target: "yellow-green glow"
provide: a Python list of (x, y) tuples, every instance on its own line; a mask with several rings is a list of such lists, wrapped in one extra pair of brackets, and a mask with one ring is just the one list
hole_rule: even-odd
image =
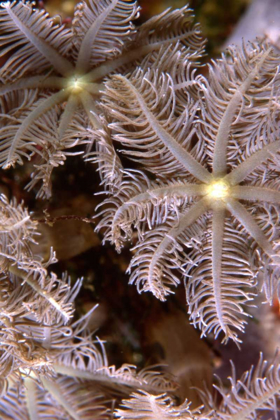
[(81, 91), (82, 89), (82, 84), (78, 81), (80, 80), (75, 79), (73, 80), (71, 80), (70, 84), (69, 82), (69, 87), (73, 88), (72, 89), (72, 91), (77, 92), (77, 93)]
[(207, 193), (210, 197), (219, 199), (224, 198), (228, 195), (229, 191), (229, 187), (228, 184), (223, 181), (214, 181), (213, 183), (209, 184), (209, 186), (207, 188)]

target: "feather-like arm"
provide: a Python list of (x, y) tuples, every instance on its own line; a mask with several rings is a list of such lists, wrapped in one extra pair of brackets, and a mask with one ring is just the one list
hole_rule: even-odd
[(199, 326), (204, 336), (212, 330), (217, 337), (223, 330), (225, 342), (229, 337), (238, 342), (236, 330), (243, 332), (245, 322), (243, 304), (252, 300), (255, 283), (253, 269), (248, 262), (251, 258), (246, 240), (246, 236), (236, 222), (224, 214), (224, 209), (213, 210), (213, 218), (212, 223), (208, 220), (204, 235), (201, 239), (201, 246), (189, 254), (193, 261), (193, 268), (186, 269), (186, 273), (189, 278), (186, 282), (187, 300), (189, 304), (190, 317), (195, 326)]
[(32, 3), (28, 1), (1, 2), (0, 9), (0, 22), (1, 26), (0, 37), (1, 47), (2, 45), (1, 55), (11, 52), (13, 53), (6, 63), (1, 69), (0, 76), (0, 81), (13, 81), (21, 77), (27, 72), (40, 73), (53, 68), (57, 70), (60, 74), (69, 75), (74, 69), (71, 63), (66, 57), (72, 32), (59, 25), (55, 25), (53, 19), (51, 19), (45, 11), (41, 11), (34, 9)]
[(220, 384), (214, 386), (222, 396), (222, 400), (219, 405), (214, 403), (210, 394), (204, 394), (204, 398), (206, 402), (205, 406), (199, 409), (191, 411), (190, 405), (186, 400), (181, 406), (176, 406), (171, 398), (164, 395), (153, 395), (143, 391), (132, 394), (130, 399), (122, 401), (122, 408), (116, 409), (116, 417), (122, 420), (131, 420), (135, 419), (148, 420), (159, 420), (163, 419), (170, 420), (174, 418), (182, 420), (254, 420), (262, 418), (262, 411), (269, 412), (270, 418), (277, 419), (279, 411), (278, 400), (280, 393), (280, 375), (279, 354), (275, 361), (271, 364), (264, 360), (261, 353), (257, 368), (252, 367), (249, 371), (245, 372), (241, 378), (237, 381), (234, 366), (232, 363), (232, 377), (228, 378), (232, 389), (228, 390), (219, 379)]
[[(173, 419), (192, 420), (198, 420), (198, 417), (193, 413), (191, 411), (187, 401), (180, 406), (176, 407), (173, 400), (165, 394), (157, 395), (153, 395), (143, 391), (141, 392), (133, 393), (130, 399), (122, 402), (122, 408), (116, 409), (116, 417), (122, 420), (131, 420), (135, 419), (144, 420), (169, 420)], [(203, 419), (207, 420), (207, 418)]]
[(108, 82), (106, 87), (104, 108), (114, 121), (109, 125), (113, 132), (113, 139), (128, 147), (129, 151), (123, 151), (139, 160), (151, 171), (162, 175), (183, 174), (186, 170), (202, 181), (208, 182), (210, 178), (209, 173), (196, 158), (202, 159), (200, 155), (193, 156), (190, 142), (193, 132), (191, 128), (197, 106), (196, 102), (190, 102), (188, 107), (177, 120), (175, 116), (176, 112), (176, 95), (171, 77), (167, 74), (159, 74), (157, 70), (152, 69), (144, 73), (140, 67), (130, 76), (115, 76)]
[(121, 0), (89, 0), (87, 4), (85, 1), (78, 4), (75, 10), (73, 22), (73, 30), (74, 36), (73, 41), (76, 47), (79, 52), (77, 58), (77, 71), (84, 73), (101, 62), (112, 58), (121, 53), (125, 42), (129, 40), (134, 30), (131, 21), (138, 17), (138, 12), (137, 1), (129, 2)]
[(240, 49), (230, 47), (226, 55), (209, 67), (209, 78), (199, 77), (203, 98), (201, 102), (201, 117), (198, 124), (198, 130), (208, 148), (209, 155), (213, 160), (212, 166), (215, 177), (226, 175), (228, 169), (234, 168), (240, 161), (247, 159), (250, 155), (274, 140), (274, 135), (279, 129), (277, 122), (279, 118), (279, 107), (273, 96), (273, 90), (280, 87), (280, 77), (277, 65), (279, 58), (269, 45), (250, 44)]
[(183, 248), (191, 248), (196, 245), (196, 241), (199, 241), (199, 236), (201, 221), (198, 219), (205, 214), (208, 207), (208, 203), (202, 199), (196, 203), (179, 216), (177, 222), (172, 216), (166, 221), (165, 225), (153, 230), (145, 235), (145, 240), (136, 246), (137, 253), (132, 258), (128, 271), (130, 272), (133, 266), (134, 270), (130, 278), (130, 284), (135, 283), (139, 292), (145, 291), (150, 291), (158, 298), (164, 301), (167, 295), (171, 293), (170, 285), (176, 286), (179, 282), (177, 275), (175, 270), (179, 268), (184, 272), (184, 265), (192, 266), (193, 262), (188, 256)]

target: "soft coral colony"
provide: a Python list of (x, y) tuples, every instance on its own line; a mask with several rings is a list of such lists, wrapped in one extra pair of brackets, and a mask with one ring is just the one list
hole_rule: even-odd
[[(88, 1), (77, 4), (71, 29), (67, 29), (29, 2), (5, 2), (0, 5), (0, 28), (1, 54), (6, 59), (0, 71), (1, 120), (0, 125), (0, 159), (3, 170), (31, 159), (34, 168), (28, 188), (37, 188), (37, 197), (50, 197), (52, 169), (63, 163), (69, 154), (82, 154), (96, 163), (107, 195), (98, 229), (105, 230), (105, 237), (120, 250), (127, 240), (133, 240), (135, 228), (139, 239), (129, 269), (132, 283), (136, 284), (139, 291), (150, 291), (162, 301), (179, 282), (180, 270), (184, 279), (191, 320), (205, 335), (209, 333), (239, 342), (239, 332), (244, 330), (244, 305), (251, 301), (258, 287), (263, 289), (269, 302), (278, 291), (279, 267), (279, 212), (280, 200), (279, 177), (279, 90), (280, 86), (279, 55), (268, 43), (252, 43), (240, 49), (230, 48), (222, 58), (209, 66), (208, 77), (197, 75), (194, 69), (203, 52), (204, 42), (188, 8), (164, 12), (138, 27), (131, 22), (139, 16), (138, 2), (121, 0)], [(0, 367), (2, 391), (0, 410), (3, 419), (108, 419), (112, 417), (113, 401), (133, 390), (137, 391), (115, 414), (123, 419), (172, 419), (246, 419), (256, 418), (259, 410), (275, 409), (280, 386), (278, 358), (271, 368), (261, 359), (255, 371), (248, 371), (239, 382), (233, 376), (229, 393), (220, 385), (221, 403), (217, 408), (209, 396), (202, 412), (191, 410), (187, 403), (176, 407), (171, 398), (161, 393), (174, 390), (174, 383), (166, 376), (147, 370), (138, 373), (129, 364), (117, 369), (108, 366), (103, 341), (95, 341), (87, 327), (91, 312), (76, 322), (71, 322), (74, 310), (73, 302), (81, 286), (80, 280), (72, 289), (66, 275), (60, 280), (46, 269), (56, 260), (53, 251), (48, 262), (44, 262), (36, 252), (37, 225), (23, 205), (2, 197), (0, 205), (1, 243), (1, 342)], [(123, 154), (133, 159), (133, 169), (122, 169)], [(121, 144), (124, 148), (117, 154), (114, 144)]]

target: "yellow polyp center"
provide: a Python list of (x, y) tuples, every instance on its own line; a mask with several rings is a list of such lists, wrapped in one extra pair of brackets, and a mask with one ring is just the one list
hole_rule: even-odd
[(223, 181), (215, 181), (208, 185), (207, 189), (207, 193), (210, 197), (219, 199), (224, 198), (229, 194), (229, 187), (227, 183)]
[(80, 84), (79, 80), (75, 79), (73, 80), (69, 83), (69, 87), (71, 87), (72, 91), (76, 93), (78, 93), (82, 91), (83, 87), (81, 83)]

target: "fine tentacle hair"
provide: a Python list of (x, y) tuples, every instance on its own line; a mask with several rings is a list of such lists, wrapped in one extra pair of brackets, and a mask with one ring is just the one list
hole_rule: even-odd
[[(4, 420), (162, 419), (225, 420), (279, 418), (280, 360), (275, 347), (272, 352), (264, 345), (255, 366), (240, 367), (232, 362), (228, 382), (217, 376), (209, 388), (207, 379), (214, 363), (223, 364), (223, 347), (242, 351), (242, 340), (251, 334), (251, 322), (259, 323), (259, 331), (263, 330), (269, 316), (275, 330), (280, 322), (271, 308), (279, 310), (280, 238), (279, 214), (280, 208), (280, 50), (267, 39), (252, 40), (239, 47), (232, 45), (217, 59), (206, 65), (205, 40), (190, 8), (168, 9), (140, 24), (140, 7), (135, 0), (85, 0), (77, 4), (72, 19), (63, 22), (28, 0), (0, 2), (0, 162), (2, 175), (0, 185), (0, 417)], [(107, 273), (97, 281), (89, 276), (97, 267), (83, 271), (99, 251), (87, 250), (98, 240), (97, 233), (116, 248), (118, 255), (108, 246), (102, 251), (123, 271), (128, 242), (132, 248), (126, 270), (139, 293), (152, 292), (143, 296), (126, 294), (114, 274), (115, 285), (106, 283)], [(119, 329), (127, 336), (123, 345), (134, 349), (124, 353), (129, 363), (122, 361), (119, 368), (109, 364), (105, 341), (96, 336), (96, 328), (103, 324), (98, 319), (97, 297), (102, 303), (103, 293), (113, 297), (104, 312), (111, 314), (113, 332), (104, 328), (109, 354)], [(145, 358), (141, 353), (141, 333), (149, 341), (154, 333), (158, 339)], [(197, 399), (189, 400), (189, 394), (182, 384), (187, 378), (197, 389)], [(82, 199), (73, 185), (83, 171), (86, 175), (77, 190), (86, 192)], [(188, 359), (191, 343), (198, 359), (201, 350), (200, 366)], [(131, 332), (131, 324), (135, 319), (142, 328), (142, 333)], [(153, 364), (153, 349), (158, 347), (162, 356)], [(180, 341), (170, 351), (173, 331)], [(209, 365), (199, 385), (198, 378), (205, 363)], [(185, 350), (186, 356), (178, 369), (174, 360), (182, 358)], [(72, 201), (62, 204), (67, 190)], [(93, 210), (89, 195), (96, 193)], [(73, 248), (67, 258), (66, 246)], [(59, 208), (49, 214), (52, 205)], [(59, 268), (66, 267), (71, 275)]]

